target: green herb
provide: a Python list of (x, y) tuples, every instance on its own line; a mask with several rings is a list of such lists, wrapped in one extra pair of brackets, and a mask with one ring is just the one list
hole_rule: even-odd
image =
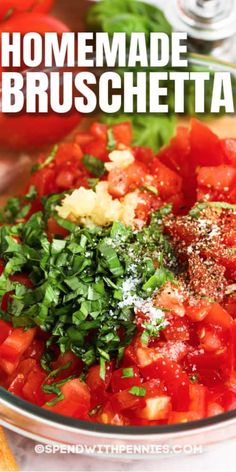
[(194, 218), (199, 218), (201, 214), (202, 211), (208, 208), (215, 208), (219, 209), (236, 211), (236, 205), (225, 202), (199, 202), (190, 210), (189, 215)]
[(96, 187), (99, 182), (99, 178), (88, 178), (87, 180), (89, 187), (93, 190), (95, 190)]
[(158, 189), (155, 187), (151, 185), (145, 184), (147, 185), (142, 186), (141, 189), (141, 190), (145, 190), (156, 195), (158, 195)]
[(66, 370), (70, 368), (71, 364), (71, 361), (69, 361), (69, 362), (65, 364), (50, 372), (47, 378), (47, 379), (50, 378), (55, 377), (61, 372)]
[(58, 150), (58, 146), (59, 147), (57, 144), (53, 146), (49, 154), (45, 160), (42, 163), (34, 165), (32, 168), (32, 171), (33, 173), (37, 171), (41, 170), (46, 167), (50, 165), (53, 162)]
[(146, 389), (142, 387), (134, 386), (129, 390), (129, 394), (130, 393), (133, 395), (140, 397), (144, 397), (146, 394)]
[(104, 175), (105, 171), (105, 169), (104, 162), (97, 158), (91, 155), (87, 154), (82, 158), (82, 161), (87, 170), (96, 177), (100, 177)]
[[(0, 258), (5, 261), (4, 271), (0, 277), (0, 298), (12, 290), (14, 294), (8, 302), (7, 312), (1, 312), (0, 317), (10, 319), (14, 326), (26, 328), (38, 326), (51, 335), (47, 342), (47, 348), (41, 359), (41, 364), (51, 377), (57, 375), (58, 371), (51, 372), (52, 353), (51, 344), (57, 344), (61, 352), (71, 351), (82, 360), (87, 367), (100, 362), (100, 375), (104, 380), (106, 363), (115, 358), (118, 364), (122, 356), (125, 348), (131, 341), (136, 332), (134, 303), (126, 307), (122, 286), (125, 280), (135, 277), (138, 281), (131, 294), (148, 299), (151, 290), (175, 276), (171, 274), (175, 265), (173, 251), (166, 236), (163, 235), (162, 217), (170, 211), (170, 207), (166, 207), (153, 214), (150, 225), (137, 232), (119, 222), (107, 227), (83, 228), (61, 219), (59, 222), (62, 226), (68, 223), (69, 235), (63, 239), (58, 236), (49, 242), (47, 235), (47, 220), (52, 215), (56, 218), (55, 207), (63, 196), (56, 195), (44, 201), (42, 212), (35, 213), (25, 223), (17, 222), (0, 226)], [(32, 282), (32, 287), (25, 287), (11, 279), (16, 272), (24, 272)], [(155, 269), (153, 261), (157, 258), (161, 260), (160, 273)], [(155, 337), (158, 327), (152, 329)], [(19, 238), (20, 244), (16, 242), (15, 237)]]
[(107, 147), (108, 151), (113, 151), (116, 147), (117, 143), (115, 139), (114, 138), (113, 132), (112, 128), (108, 128), (107, 135), (108, 139), (108, 143)]
[(51, 393), (56, 395), (56, 398), (46, 403), (47, 406), (53, 406), (59, 402), (60, 401), (64, 399), (64, 396), (60, 388), (61, 387), (71, 380), (72, 380), (76, 377), (74, 376), (72, 376), (57, 382), (56, 382), (52, 384), (43, 384), (41, 387), (44, 393)]
[(62, 393), (57, 396), (57, 397), (50, 401), (46, 402), (46, 405), (50, 407), (53, 407), (54, 406), (63, 400), (64, 400), (64, 396)]
[(90, 30), (99, 31), (99, 30), (107, 32), (111, 34), (115, 32), (125, 32), (129, 38), (133, 32), (144, 32), (147, 34), (154, 31), (165, 32), (171, 35), (171, 27), (164, 15), (163, 12), (154, 6), (137, 0), (111, 0), (102, 0), (102, 1), (94, 5), (89, 9), (87, 19), (87, 24)]
[(12, 223), (18, 220), (25, 218), (29, 212), (31, 208), (32, 202), (37, 198), (37, 193), (35, 187), (31, 186), (27, 194), (21, 197), (13, 197), (8, 200), (6, 206), (1, 210), (0, 215), (0, 223)]
[(130, 121), (132, 125), (133, 133), (133, 145), (146, 147), (152, 148), (156, 153), (163, 145), (168, 144), (174, 133), (176, 125), (176, 116), (171, 114), (167, 115), (158, 115), (158, 116), (151, 114), (116, 114), (112, 116), (103, 114), (102, 117), (102, 121), (109, 125), (121, 123), (125, 121)]
[(134, 369), (132, 368), (123, 368), (122, 371), (122, 378), (133, 378), (134, 376)]

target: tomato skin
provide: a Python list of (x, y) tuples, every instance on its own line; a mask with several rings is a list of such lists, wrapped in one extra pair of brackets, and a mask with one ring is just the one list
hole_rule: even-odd
[(0, 4), (0, 21), (5, 20), (8, 13), (10, 18), (19, 14), (20, 13), (31, 12), (48, 13), (51, 9), (54, 3), (54, 0), (2, 0)]
[(84, 419), (87, 418), (88, 411), (90, 410), (90, 400), (91, 398), (89, 390), (86, 384), (82, 382), (78, 379), (74, 379), (69, 381), (61, 387), (61, 391), (65, 398), (53, 406), (49, 406), (46, 404), (43, 405), (44, 408), (50, 411), (61, 414), (65, 416), (72, 416), (76, 418)]
[(93, 407), (102, 402), (107, 398), (107, 390), (109, 387), (111, 381), (112, 373), (112, 368), (111, 364), (107, 364), (106, 367), (106, 371), (105, 380), (101, 379), (100, 374), (100, 365), (97, 365), (90, 367), (86, 380), (86, 384), (87, 384), (91, 392), (91, 403), (92, 407)]
[(45, 400), (45, 395), (41, 388), (41, 386), (44, 382), (46, 378), (46, 373), (40, 367), (36, 365), (29, 373), (26, 381), (22, 389), (22, 394), (25, 399), (37, 405), (41, 406), (44, 404)]
[(149, 168), (151, 165), (154, 158), (154, 154), (152, 150), (151, 149), (137, 146), (133, 146), (135, 147), (132, 147), (132, 151), (135, 157), (135, 160), (139, 161), (137, 162), (141, 162), (144, 164)]
[(228, 139), (223, 139), (221, 142), (224, 154), (225, 154), (229, 163), (236, 167), (236, 139), (230, 138), (226, 138)]
[(30, 372), (32, 372), (34, 368), (35, 368), (37, 364), (35, 359), (24, 359), (20, 361), (18, 366), (16, 370), (8, 377), (7, 386), (8, 390), (12, 393), (21, 397), (23, 396), (22, 391), (27, 378)]
[(195, 412), (190, 411), (182, 412), (177, 412), (173, 411), (170, 415), (169, 417), (168, 424), (176, 424), (189, 422), (196, 421), (200, 419), (199, 415)]
[(15, 328), (12, 332), (5, 340), (0, 347), (0, 366), (6, 373), (11, 374), (15, 370), (19, 363), (20, 359), (22, 355), (31, 343), (36, 333), (36, 329), (32, 328), (27, 331), (24, 331), (20, 328)]
[(194, 412), (199, 415), (199, 419), (205, 417), (206, 415), (207, 401), (207, 388), (200, 384), (190, 384), (189, 388), (190, 400), (189, 411)]
[(175, 361), (171, 361), (167, 358), (159, 357), (151, 364), (141, 368), (142, 375), (146, 378), (155, 378), (159, 379), (163, 381), (169, 394), (172, 398), (173, 403), (173, 407), (176, 411), (180, 411), (188, 408), (189, 404), (189, 380), (187, 375)]
[(154, 176), (154, 180), (155, 184), (154, 184), (157, 188), (160, 196), (164, 201), (170, 197), (177, 194), (181, 192), (182, 188), (182, 178), (178, 174), (161, 163), (158, 158), (155, 158), (151, 166), (151, 172)]
[(233, 320), (233, 319), (226, 310), (222, 309), (221, 305), (217, 304), (213, 304), (207, 315), (205, 319), (205, 321), (214, 325), (218, 325), (224, 329), (228, 329), (232, 326)]
[(108, 177), (108, 189), (110, 194), (115, 197), (121, 197), (130, 192), (142, 186), (145, 181), (145, 177), (147, 173), (147, 169), (145, 165), (140, 162), (136, 162), (123, 169), (114, 169), (109, 172)]
[(10, 32), (8, 33), (19, 32), (25, 34), (34, 31), (38, 33), (43, 34), (46, 32), (55, 32), (59, 34), (70, 31), (68, 27), (64, 23), (53, 16), (32, 12), (22, 13), (11, 17), (0, 26), (1, 32)]
[(112, 395), (110, 399), (112, 407), (113, 407), (115, 411), (119, 412), (125, 412), (131, 410), (131, 411), (144, 408), (146, 405), (145, 397), (141, 397), (134, 395), (129, 392), (129, 390), (124, 390), (119, 392)]
[(226, 163), (226, 157), (222, 148), (221, 141), (206, 125), (199, 121), (193, 118), (190, 125), (190, 135), (191, 155), (192, 161), (195, 167), (200, 166), (217, 166)]
[(84, 154), (88, 154), (100, 159), (103, 161), (107, 161), (108, 157), (107, 144), (105, 140), (100, 138), (96, 138), (93, 140), (91, 140), (84, 144), (80, 143), (82, 150)]
[(186, 310), (186, 314), (189, 319), (194, 322), (198, 322), (204, 320), (209, 312), (211, 308), (211, 303), (206, 300), (199, 300), (198, 302), (191, 305), (187, 305)]
[(216, 167), (200, 167), (197, 173), (197, 177), (198, 185), (207, 187), (207, 189), (212, 188), (217, 191), (222, 192), (229, 190), (236, 180), (236, 170), (233, 166), (225, 165), (220, 165)]
[(2, 344), (5, 340), (11, 333), (12, 332), (12, 328), (11, 324), (3, 320), (0, 320), (0, 344)]
[[(30, 150), (52, 144), (59, 141), (69, 133), (80, 121), (81, 117), (77, 112), (69, 114), (65, 116), (61, 116), (55, 113), (50, 112), (45, 115), (33, 114), (35, 115), (23, 113), (19, 115), (4, 114), (0, 114), (0, 139), (1, 145), (14, 150)], [(12, 139), (8, 139), (10, 135)]]
[(125, 146), (129, 146), (131, 145), (133, 136), (131, 122), (127, 121), (129, 122), (125, 122), (118, 124), (116, 124), (112, 126), (112, 130), (114, 139), (118, 144), (124, 144)]
[(78, 375), (82, 372), (83, 366), (83, 362), (76, 356), (71, 352), (69, 351), (59, 355), (56, 361), (52, 362), (52, 366), (53, 370), (57, 370), (57, 369), (67, 365), (68, 364), (67, 368), (62, 370), (58, 373), (56, 377), (57, 381), (60, 380), (64, 379), (72, 375)]
[(123, 369), (118, 369), (113, 372), (111, 378), (111, 388), (113, 393), (116, 393), (124, 390), (129, 389), (134, 386), (138, 386), (141, 385), (141, 379), (138, 368), (134, 365), (130, 367), (133, 369), (133, 376), (131, 377), (125, 378), (124, 375)]
[(125, 171), (125, 169), (114, 169), (109, 172), (108, 177), (108, 188), (109, 192), (112, 196), (116, 198), (118, 197), (119, 198), (123, 196), (128, 193), (129, 187), (129, 180), (127, 175)]
[(66, 237), (69, 233), (65, 228), (61, 227), (53, 217), (50, 217), (47, 222), (47, 229), (48, 237), (50, 241), (57, 235), (58, 236)]
[[(46, 114), (28, 114), (24, 112), (20, 114), (0, 114), (0, 139), (1, 145), (16, 150), (32, 149), (48, 145), (57, 142), (69, 133), (80, 121), (80, 116), (75, 110), (65, 116), (60, 115), (50, 111)], [(1, 32), (21, 32), (22, 34), (35, 31), (43, 35), (46, 32), (56, 32), (59, 34), (70, 31), (62, 22), (53, 17), (37, 13), (23, 13), (14, 16), (2, 24), (0, 28)], [(25, 69), (24, 63), (22, 64), (20, 69)]]

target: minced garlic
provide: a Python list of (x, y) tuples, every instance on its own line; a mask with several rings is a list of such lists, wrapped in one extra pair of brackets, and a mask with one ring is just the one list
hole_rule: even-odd
[(60, 217), (90, 227), (97, 225), (100, 226), (105, 226), (119, 220), (127, 226), (134, 226), (135, 222), (135, 210), (139, 202), (139, 195), (135, 192), (129, 193), (122, 200), (112, 198), (108, 191), (108, 182), (99, 182), (96, 187), (95, 191), (81, 187), (73, 191), (71, 195), (66, 196), (62, 202), (62, 206), (57, 207), (57, 211)]
[(105, 163), (105, 167), (108, 172), (112, 170), (117, 168), (122, 169), (124, 169), (130, 165), (135, 161), (135, 159), (133, 155), (129, 149), (126, 149), (122, 150), (116, 150), (112, 151), (109, 155), (109, 158), (111, 162)]

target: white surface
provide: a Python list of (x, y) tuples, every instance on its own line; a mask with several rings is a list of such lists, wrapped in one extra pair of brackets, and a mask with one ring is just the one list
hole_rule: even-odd
[(77, 456), (66, 454), (49, 454), (37, 455), (34, 450), (35, 443), (20, 436), (14, 433), (9, 432), (8, 436), (20, 468), (20, 471), (29, 472), (77, 471), (107, 472), (112, 471), (116, 472), (125, 471), (130, 472), (134, 471), (177, 472), (208, 472), (212, 471), (217, 472), (222, 472), (224, 471), (231, 472), (235, 471), (236, 453), (235, 440), (225, 443), (221, 443), (217, 445), (200, 455), (182, 457), (178, 456), (167, 458), (158, 458), (154, 460), (138, 461), (109, 460), (104, 458), (93, 458), (77, 455)]

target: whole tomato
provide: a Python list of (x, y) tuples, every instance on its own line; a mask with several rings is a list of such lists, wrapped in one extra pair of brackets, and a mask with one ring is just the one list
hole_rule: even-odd
[(59, 141), (67, 135), (80, 121), (81, 117), (77, 112), (73, 112), (67, 115), (60, 115), (53, 112), (41, 115), (37, 114), (30, 114), (24, 113), (17, 115), (0, 114), (0, 146), (15, 150), (25, 150), (43, 147)]
[[(17, 115), (0, 114), (0, 145), (16, 150), (29, 149), (45, 146), (58, 141), (68, 134), (76, 125), (80, 120), (80, 115), (76, 112), (63, 116), (51, 112), (41, 115), (31, 115), (23, 112)], [(46, 32), (57, 32), (59, 35), (70, 30), (67, 26), (59, 20), (50, 16), (38, 13), (21, 13), (5, 21), (0, 28), (1, 32), (20, 32), (25, 35), (28, 32), (35, 31), (43, 35)], [(20, 69), (25, 69), (24, 62)]]
[(54, 3), (54, 0), (1, 0), (0, 5), (0, 21), (4, 20), (13, 16), (19, 13), (30, 12), (44, 13), (48, 13), (51, 9)]

